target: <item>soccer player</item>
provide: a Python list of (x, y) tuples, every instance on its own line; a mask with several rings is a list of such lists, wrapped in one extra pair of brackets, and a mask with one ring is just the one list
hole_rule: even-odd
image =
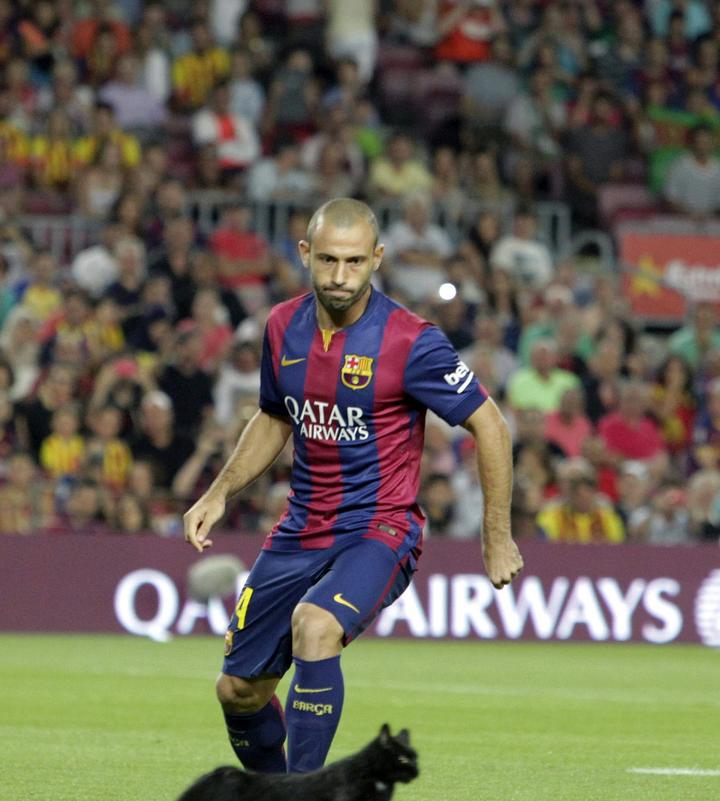
[[(265, 329), (259, 410), (245, 428), (230, 458), (205, 494), (184, 515), (185, 539), (201, 552), (212, 544), (208, 534), (225, 510), (226, 501), (257, 478), (272, 464), (292, 434), (294, 453), (289, 509), (269, 534), (240, 595), (225, 640), (225, 661), (216, 686), (233, 748), (245, 768), (265, 772), (307, 772), (323, 765), (339, 722), (343, 699), (340, 652), (407, 588), (421, 551), (423, 516), (416, 502), (426, 409), (431, 409), (452, 425), (461, 424), (474, 436), (484, 497), (483, 557), (489, 578), (500, 589), (522, 569), (522, 559), (510, 533), (511, 453), (509, 431), (498, 409), (439, 329), (418, 317), (370, 286), (384, 254), (372, 209), (359, 201), (342, 198), (328, 201), (314, 213), (298, 252), (312, 277), (313, 292), (280, 304), (272, 310)], [(284, 713), (274, 690), (292, 662), (296, 666)], [(289, 746), (286, 765), (284, 746), (286, 727)]]

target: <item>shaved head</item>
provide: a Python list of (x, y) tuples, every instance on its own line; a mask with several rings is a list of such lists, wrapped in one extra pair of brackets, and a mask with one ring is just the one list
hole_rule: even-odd
[(363, 202), (350, 198), (337, 198), (328, 201), (317, 209), (310, 220), (307, 231), (307, 241), (311, 244), (316, 230), (325, 222), (339, 228), (349, 228), (363, 222), (367, 223), (373, 231), (375, 246), (379, 237), (379, 229), (376, 217), (371, 209)]

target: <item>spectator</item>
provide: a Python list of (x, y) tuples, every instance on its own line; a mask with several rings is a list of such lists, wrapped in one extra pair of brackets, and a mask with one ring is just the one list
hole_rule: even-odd
[(349, 197), (354, 195), (356, 183), (352, 176), (346, 168), (344, 149), (340, 144), (333, 142), (327, 142), (322, 149), (316, 170), (313, 176), (315, 180), (313, 196), (319, 201), (323, 201), (338, 197)]
[(600, 188), (608, 182), (617, 181), (623, 177), (628, 146), (625, 134), (616, 124), (617, 112), (612, 96), (601, 92), (596, 95), (592, 107), (592, 113), (589, 123), (576, 129), (569, 134), (567, 146), (568, 154), (566, 162), (568, 185), (568, 199), (578, 220), (585, 225), (595, 226), (597, 222), (597, 199)]
[(516, 212), (513, 230), (513, 235), (502, 237), (495, 245), (490, 254), (490, 265), (492, 269), (507, 270), (519, 284), (534, 290), (542, 289), (551, 280), (553, 273), (553, 261), (548, 247), (537, 239), (538, 227), (537, 217), (531, 209), (523, 207)]
[(686, 505), (690, 515), (690, 532), (697, 540), (716, 543), (720, 540), (720, 471), (704, 469), (694, 474), (689, 481), (687, 494)]
[(358, 66), (359, 76), (362, 81), (369, 82), (373, 77), (377, 57), (378, 41), (375, 21), (376, 3), (363, 0), (327, 0), (326, 40), (327, 52), (335, 61), (345, 58), (353, 58)]
[(714, 470), (720, 467), (720, 379), (715, 378), (707, 387), (705, 397), (705, 402), (696, 418), (692, 436), (693, 446), (692, 454), (694, 466)]
[(645, 463), (638, 461), (629, 460), (622, 463), (618, 476), (617, 487), (617, 499), (615, 507), (625, 526), (629, 540), (642, 540), (646, 537), (648, 523), (652, 514), (652, 509), (650, 505), (650, 497), (652, 488), (649, 471)]
[(614, 456), (618, 463), (624, 459), (640, 460), (647, 464), (655, 481), (664, 475), (668, 465), (668, 454), (656, 423), (647, 414), (649, 398), (648, 386), (636, 381), (623, 384), (621, 388), (618, 409), (600, 419), (597, 430), (609, 453)]
[(33, 179), (38, 188), (64, 190), (70, 185), (74, 175), (73, 165), (74, 140), (71, 134), (71, 122), (64, 109), (55, 107), (48, 115), (45, 135), (37, 135), (32, 139), (30, 156)]
[(314, 187), (311, 177), (301, 166), (299, 145), (294, 140), (282, 140), (276, 143), (275, 156), (261, 159), (254, 164), (247, 177), (247, 188), (249, 197), (255, 202), (267, 202), (276, 201), (281, 202), (302, 201), (309, 198)]
[(232, 341), (232, 329), (228, 324), (228, 314), (220, 299), (220, 293), (213, 287), (197, 290), (193, 300), (191, 321), (185, 321), (181, 326), (187, 323), (191, 324), (194, 330), (200, 335), (201, 347), (197, 363), (204, 372), (214, 375), (218, 366), (227, 356)]
[(454, 514), (455, 496), (450, 479), (446, 474), (436, 473), (428, 476), (424, 482), (418, 500), (426, 517), (427, 534), (432, 537), (445, 536), (452, 524)]
[(718, 326), (716, 303), (699, 300), (692, 309), (689, 322), (670, 336), (667, 346), (670, 353), (681, 356), (691, 367), (696, 369), (700, 364), (702, 360), (710, 351), (720, 347), (720, 326)]
[(242, 398), (256, 398), (260, 385), (260, 360), (257, 347), (253, 342), (236, 341), (230, 351), (229, 358), (221, 364), (218, 379), (214, 388), (214, 411), (216, 420), (223, 426), (229, 426), (233, 421), (236, 410)]
[(51, 366), (40, 382), (35, 394), (21, 403), (17, 408), (17, 423), (21, 446), (35, 456), (39, 455), (41, 444), (51, 433), (51, 420), (55, 410), (73, 401), (76, 377), (72, 369), (63, 365), (57, 364)]
[(218, 275), (221, 286), (237, 290), (247, 310), (253, 312), (264, 302), (266, 294), (265, 285), (271, 270), (270, 252), (267, 242), (258, 234), (251, 230), (251, 211), (245, 207), (231, 207), (223, 213), (220, 224), (210, 239), (210, 247), (219, 260)]
[(265, 104), (265, 92), (261, 85), (253, 76), (253, 64), (251, 56), (248, 52), (242, 49), (235, 49), (231, 56), (231, 69), (229, 81), (230, 93), (230, 107), (232, 114), (247, 119), (257, 130), (260, 125)]
[(488, 61), (491, 54), (491, 44), (494, 37), (504, 31), (506, 27), (501, 12), (494, 2), (485, 3), (474, 0), (444, 0), (440, 6), (437, 29), (439, 41), (435, 49), (435, 57), (439, 60), (445, 60), (463, 64)]
[(592, 425), (584, 412), (584, 401), (582, 390), (578, 387), (573, 387), (565, 391), (561, 397), (560, 405), (557, 411), (548, 413), (545, 418), (545, 436), (548, 441), (558, 446), (567, 458), (575, 458), (582, 455), (582, 443), (593, 432)]
[(39, 456), (41, 465), (50, 478), (57, 479), (69, 476), (78, 476), (84, 465), (86, 454), (86, 448), (84, 438), (79, 434), (80, 422), (79, 411), (75, 406), (68, 404), (59, 408), (53, 412), (51, 422), (51, 434), (42, 441)]
[(536, 408), (544, 412), (557, 411), (560, 407), (562, 397), (566, 390), (579, 386), (579, 379), (573, 374), (557, 367), (557, 345), (552, 339), (539, 339), (533, 344), (530, 355), (530, 366), (519, 369), (510, 379), (508, 385), (508, 400), (514, 409)]
[(99, 99), (112, 106), (118, 126), (123, 129), (157, 129), (166, 121), (167, 113), (163, 103), (148, 89), (140, 83), (140, 63), (134, 55), (127, 53), (118, 60), (114, 79), (106, 83), (98, 93)]
[(415, 155), (415, 146), (410, 137), (397, 131), (388, 141), (385, 154), (374, 161), (371, 167), (369, 179), (369, 191), (379, 197), (401, 198), (414, 193), (432, 190), (432, 177), (428, 170)]
[(195, 289), (191, 275), (195, 232), (192, 220), (184, 216), (177, 216), (168, 220), (164, 226), (162, 246), (156, 252), (150, 268), (151, 275), (164, 276), (170, 281), (172, 301), (177, 318), (182, 319), (190, 316)]
[(320, 100), (320, 92), (319, 85), (313, 74), (314, 66), (310, 53), (304, 49), (295, 49), (289, 55), (284, 65), (275, 71), (268, 93), (268, 99), (265, 109), (264, 130), (268, 132), (273, 131), (276, 136), (292, 138), (302, 140), (311, 134), (314, 128), (314, 116)]
[(199, 146), (211, 144), (215, 146), (223, 180), (231, 179), (251, 165), (260, 156), (260, 143), (256, 132), (250, 120), (233, 113), (230, 108), (230, 95), (227, 83), (219, 83), (212, 91), (210, 104), (196, 113), (193, 119), (193, 141)]
[(50, 252), (41, 250), (34, 254), (31, 264), (30, 280), (22, 292), (20, 299), (21, 304), (33, 318), (41, 323), (47, 322), (60, 309), (62, 302), (62, 295), (55, 283), (57, 272), (57, 265), (56, 261)]
[(97, 163), (100, 152), (107, 142), (111, 142), (119, 148), (121, 165), (126, 168), (133, 168), (139, 164), (141, 156), (141, 150), (138, 140), (134, 136), (123, 131), (117, 124), (112, 106), (101, 101), (97, 101), (94, 105), (89, 133), (77, 141), (75, 147), (75, 159), (78, 164), (84, 166)]
[(142, 401), (140, 422), (141, 431), (132, 446), (133, 458), (151, 462), (158, 485), (164, 489), (169, 489), (175, 476), (192, 454), (194, 450), (192, 442), (186, 435), (176, 432), (174, 423), (172, 401), (166, 393), (156, 390), (145, 394)]
[(520, 90), (520, 77), (516, 68), (512, 45), (507, 35), (502, 35), (495, 38), (491, 46), (491, 56), (489, 60), (473, 64), (464, 74), (463, 114), (470, 124), (500, 125), (510, 105)]
[(214, 43), (207, 25), (203, 20), (197, 20), (191, 28), (192, 48), (188, 53), (177, 58), (172, 67), (172, 78), (174, 97), (178, 108), (184, 111), (197, 110), (207, 102), (214, 85), (228, 77), (230, 70), (230, 57), (227, 51)]
[(427, 196), (417, 194), (409, 196), (404, 205), (404, 217), (391, 226), (384, 238), (387, 257), (391, 264), (391, 268), (387, 277), (392, 287), (414, 302), (435, 297), (439, 287), (446, 279), (444, 262), (452, 253), (452, 245), (447, 235), (441, 228), (430, 221), (431, 205)]
[(651, 390), (650, 407), (652, 415), (660, 427), (663, 439), (670, 454), (674, 457), (686, 452), (691, 441), (695, 418), (695, 405), (693, 397), (693, 377), (689, 367), (682, 357), (675, 355), (665, 359), (658, 372), (658, 377)]
[(203, 345), (202, 335), (195, 324), (189, 321), (190, 325), (182, 325), (176, 338), (175, 357), (172, 363), (166, 365), (158, 379), (158, 385), (167, 395), (172, 403), (175, 427), (180, 431), (192, 436), (198, 429), (204, 417), (208, 416), (212, 406), (212, 381), (206, 372), (200, 368)]
[(51, 486), (40, 477), (37, 465), (27, 452), (17, 452), (9, 456), (7, 463), (7, 480), (0, 488), (0, 533), (30, 535), (41, 532), (53, 519), (53, 499)]
[(90, 479), (81, 479), (72, 486), (62, 511), (52, 528), (60, 532), (100, 535), (108, 533), (103, 507), (104, 498), (98, 485)]
[(87, 440), (86, 455), (88, 462), (96, 462), (100, 465), (99, 476), (103, 485), (113, 490), (121, 490), (125, 487), (132, 464), (132, 454), (126, 441), (120, 438), (123, 422), (123, 415), (121, 410), (111, 405), (106, 405), (95, 410), (90, 410), (89, 419), (92, 436)]
[(99, 148), (94, 162), (81, 173), (77, 182), (78, 206), (81, 213), (88, 218), (99, 220), (107, 220), (112, 209), (120, 197), (125, 183), (125, 175), (123, 170), (121, 149), (114, 141), (106, 141)]
[(114, 514), (111, 523), (113, 531), (121, 533), (148, 533), (150, 528), (150, 517), (148, 511), (142, 502), (136, 497), (129, 493), (125, 493), (116, 501), (115, 505)]
[(702, 221), (720, 211), (720, 159), (713, 155), (714, 139), (712, 128), (703, 124), (698, 126), (692, 131), (690, 152), (678, 159), (670, 168), (664, 188), (664, 194), (674, 212), (687, 215), (698, 221)]
[(54, 64), (52, 71), (52, 81), (50, 85), (41, 87), (38, 94), (37, 111), (42, 114), (47, 114), (53, 109), (62, 109), (69, 118), (76, 130), (84, 132), (89, 128), (93, 110), (93, 93), (90, 87), (78, 83), (77, 69), (72, 61), (65, 59), (57, 59)]
[(558, 542), (590, 544), (595, 543), (609, 544), (622, 542), (625, 537), (625, 530), (621, 519), (604, 497), (597, 491), (596, 476), (591, 466), (582, 458), (569, 460), (560, 469), (561, 495), (559, 499), (548, 503), (538, 514), (537, 522), (546, 538), (551, 541)]

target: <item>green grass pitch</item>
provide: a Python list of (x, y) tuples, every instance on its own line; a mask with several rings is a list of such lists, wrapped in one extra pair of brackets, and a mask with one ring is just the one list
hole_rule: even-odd
[[(385, 720), (395, 729), (408, 726), (420, 755), (421, 777), (410, 786), (398, 786), (395, 798), (402, 801), (704, 801), (720, 799), (720, 776), (633, 775), (628, 769), (650, 767), (720, 770), (720, 653), (696, 647), (666, 647), (560, 644), (411, 642), (360, 640), (348, 649), (343, 658), (346, 685), (345, 712), (329, 759), (338, 759), (366, 743)], [(222, 640), (207, 638), (178, 639), (166, 644), (119, 636), (0, 635), (0, 799), (11, 801), (172, 801), (194, 777), (221, 763), (234, 763), (213, 694), (213, 680), (221, 658)]]

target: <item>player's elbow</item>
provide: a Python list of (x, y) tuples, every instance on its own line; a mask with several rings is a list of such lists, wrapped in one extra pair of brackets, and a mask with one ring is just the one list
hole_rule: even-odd
[(510, 433), (508, 425), (500, 410), (491, 397), (488, 397), (482, 405), (475, 410), (461, 425), (472, 434), (476, 440), (484, 437), (488, 430), (493, 430), (509, 440), (510, 438)]

